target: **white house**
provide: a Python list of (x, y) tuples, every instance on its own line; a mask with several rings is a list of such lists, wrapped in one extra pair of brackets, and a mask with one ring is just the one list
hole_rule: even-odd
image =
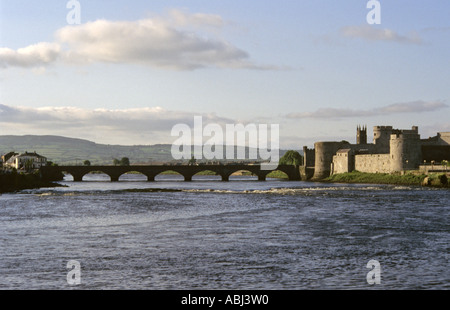
[(8, 159), (4, 165), (4, 166), (12, 168), (20, 169), (25, 168), (29, 165), (28, 169), (38, 169), (43, 166), (46, 166), (47, 162), (47, 158), (36, 153), (37, 152), (29, 153), (31, 152), (26, 152), (19, 155), (19, 154), (12, 156)]

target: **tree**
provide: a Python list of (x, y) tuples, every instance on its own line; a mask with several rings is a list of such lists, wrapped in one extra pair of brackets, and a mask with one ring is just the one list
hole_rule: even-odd
[(28, 172), (32, 170), (33, 168), (33, 161), (32, 159), (28, 159), (27, 161), (26, 159), (25, 165), (24, 163), (25, 169)]
[(128, 157), (123, 157), (120, 161), (120, 165), (123, 166), (130, 166), (130, 161)]
[(195, 165), (196, 164), (196, 160), (192, 154), (192, 156), (190, 160), (189, 159), (188, 165)]
[(113, 161), (113, 165), (116, 166), (120, 164), (120, 161), (118, 159), (114, 158)]
[(292, 150), (288, 150), (280, 159), (279, 164), (282, 165), (301, 165), (302, 163), (302, 157), (299, 152)]
[(85, 160), (83, 163), (84, 166), (91, 166), (91, 162), (89, 160)]

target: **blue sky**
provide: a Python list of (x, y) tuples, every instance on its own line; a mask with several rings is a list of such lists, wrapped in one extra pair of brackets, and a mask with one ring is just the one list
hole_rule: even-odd
[(10, 1), (0, 0), (0, 134), (53, 134), (88, 139), (99, 143), (120, 144), (143, 144), (172, 143), (175, 138), (170, 136), (172, 126), (178, 123), (192, 123), (194, 115), (204, 115), (204, 122), (225, 123), (255, 123), (280, 124), (280, 146), (299, 149), (304, 145), (312, 146), (315, 141), (344, 139), (354, 143), (356, 125), (368, 125), (370, 137), (372, 126), (391, 125), (398, 129), (418, 126), (422, 138), (434, 135), (439, 131), (450, 131), (449, 111), (450, 41), (450, 2), (446, 0), (427, 1), (381, 0), (381, 25), (369, 25), (366, 21), (366, 0), (334, 1), (330, 0), (280, 1), (81, 1), (81, 24), (72, 26), (67, 23), (67, 1)]

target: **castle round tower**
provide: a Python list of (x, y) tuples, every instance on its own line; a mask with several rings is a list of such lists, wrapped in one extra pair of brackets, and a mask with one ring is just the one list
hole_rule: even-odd
[(414, 132), (414, 127), (412, 131), (405, 132), (405, 131), (399, 134), (392, 134), (390, 140), (391, 172), (397, 172), (409, 169), (413, 169), (417, 168), (420, 164), (422, 156), (421, 155), (421, 150), (420, 135)]
[(349, 142), (317, 142), (314, 144), (315, 154), (315, 166), (314, 171), (313, 180), (318, 180), (323, 179), (330, 176), (331, 170), (331, 165), (333, 160), (333, 156), (336, 154), (339, 149), (344, 148)]

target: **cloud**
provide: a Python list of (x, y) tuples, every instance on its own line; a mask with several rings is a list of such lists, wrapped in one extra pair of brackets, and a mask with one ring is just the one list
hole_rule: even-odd
[(446, 108), (449, 106), (441, 101), (425, 101), (419, 100), (417, 101), (391, 104), (383, 107), (366, 110), (358, 109), (327, 108), (322, 108), (312, 112), (290, 113), (286, 115), (287, 118), (294, 119), (310, 118), (315, 119), (336, 119), (358, 117), (367, 117), (385, 115), (408, 113), (419, 113), (435, 111)]
[(212, 14), (196, 13), (192, 14), (186, 11), (177, 9), (171, 9), (168, 15), (169, 19), (161, 19), (161, 22), (166, 23), (168, 21), (169, 25), (186, 26), (195, 26), (200, 27), (207, 26), (219, 28), (223, 27), (225, 23), (220, 15)]
[(406, 44), (422, 44), (422, 40), (416, 32), (412, 32), (408, 35), (401, 35), (393, 30), (385, 28), (386, 29), (381, 29), (368, 25), (362, 25), (358, 26), (349, 26), (341, 28), (340, 32), (343, 36), (353, 38), (359, 38), (371, 41), (382, 41), (399, 43)]
[(0, 123), (7, 124), (23, 124), (27, 123), (42, 126), (42, 128), (54, 129), (61, 124), (66, 128), (71, 127), (75, 128), (80, 126), (101, 127), (108, 127), (113, 130), (124, 131), (133, 131), (142, 129), (159, 131), (170, 130), (174, 124), (179, 123), (192, 124), (194, 115), (202, 115), (205, 121), (220, 123), (232, 121), (212, 114), (166, 110), (160, 107), (152, 107), (125, 109), (92, 109), (92, 110), (75, 107), (41, 107), (37, 108), (23, 107), (13, 107), (0, 104)]
[(61, 46), (56, 43), (52, 43), (42, 42), (37, 44), (31, 45), (27, 47), (14, 50), (7, 48), (0, 48), (0, 67), (4, 68), (9, 66), (28, 67), (36, 67), (46, 65), (53, 63), (58, 60), (61, 55)]
[(0, 104), (0, 122), (1, 134), (9, 134), (16, 135), (33, 133), (47, 135), (59, 135), (71, 137), (75, 136), (93, 140), (101, 143), (120, 144), (138, 144), (169, 143), (175, 139), (170, 134), (174, 124), (186, 124), (193, 128), (194, 116), (201, 115), (204, 123), (215, 123), (219, 124), (236, 123), (232, 120), (212, 114), (168, 110), (158, 107), (151, 107), (127, 109), (86, 109), (74, 107), (41, 107), (37, 108), (25, 107), (16, 107)]
[(212, 28), (219, 29), (223, 27), (225, 23), (220, 16), (211, 14), (193, 14), (179, 10), (170, 10), (168, 16), (158, 16), (135, 21), (118, 21), (98, 20), (78, 25), (66, 26), (56, 31), (54, 43), (41, 43), (16, 50), (5, 48), (0, 49), (0, 67), (29, 67), (46, 65), (60, 61), (66, 63), (85, 64), (94, 63), (137, 64), (147, 65), (154, 68), (178, 70), (192, 70), (205, 67), (274, 70), (277, 66), (259, 65), (251, 61), (248, 53), (207, 30)]

